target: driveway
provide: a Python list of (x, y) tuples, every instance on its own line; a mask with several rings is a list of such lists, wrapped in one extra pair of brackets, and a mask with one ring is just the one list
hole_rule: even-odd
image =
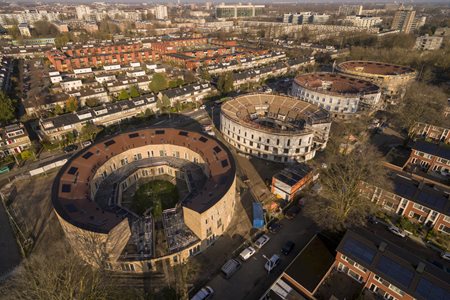
[[(274, 234), (268, 233), (270, 241), (252, 257), (247, 261), (243, 263), (241, 269), (236, 272), (231, 278), (227, 280), (220, 274), (217, 275), (206, 284), (213, 288), (215, 292), (214, 299), (231, 299), (235, 300), (242, 299), (259, 299), (262, 295), (271, 285), (274, 281), (288, 265), (291, 261), (316, 233), (317, 229), (309, 219), (300, 214), (293, 220), (281, 220), (283, 226), (279, 233)], [(273, 254), (278, 254), (281, 258), (281, 262), (271, 274), (268, 274), (264, 267), (266, 260), (263, 255), (270, 258)], [(288, 239), (296, 243), (295, 248), (288, 257), (281, 254), (281, 248)]]

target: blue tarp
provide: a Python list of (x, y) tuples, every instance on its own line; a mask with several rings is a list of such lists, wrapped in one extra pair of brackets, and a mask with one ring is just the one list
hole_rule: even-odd
[(263, 209), (261, 203), (254, 202), (253, 205), (253, 228), (262, 228), (264, 225), (264, 214)]

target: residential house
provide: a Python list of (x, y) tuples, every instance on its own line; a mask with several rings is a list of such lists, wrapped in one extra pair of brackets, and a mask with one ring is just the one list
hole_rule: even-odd
[(25, 127), (22, 123), (16, 123), (0, 128), (0, 157), (8, 156), (9, 155), (18, 154), (27, 149), (31, 146), (31, 141), (28, 135), (27, 131)]

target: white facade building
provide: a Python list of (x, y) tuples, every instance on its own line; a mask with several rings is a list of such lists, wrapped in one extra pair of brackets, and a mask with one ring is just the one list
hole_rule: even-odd
[(155, 15), (156, 19), (160, 20), (167, 19), (168, 17), (168, 15), (167, 6), (161, 5), (159, 5), (155, 7)]

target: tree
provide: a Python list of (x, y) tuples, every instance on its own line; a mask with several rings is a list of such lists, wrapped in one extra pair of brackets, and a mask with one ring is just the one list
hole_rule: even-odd
[(197, 81), (197, 79), (194, 73), (193, 72), (188, 70), (188, 71), (185, 72), (183, 77), (184, 81), (184, 82), (188, 83), (192, 83)]
[(234, 84), (233, 79), (233, 74), (230, 72), (226, 72), (219, 77), (217, 85), (218, 90), (223, 93), (228, 93), (232, 91), (233, 89)]
[(167, 108), (171, 106), (171, 102), (168, 96), (167, 95), (163, 95), (162, 100), (162, 102), (163, 108)]
[(89, 140), (93, 142), (95, 138), (95, 137), (102, 129), (98, 126), (94, 124), (90, 123), (87, 123), (81, 130), (80, 135), (80, 139), (83, 140)]
[(165, 74), (161, 73), (156, 73), (155, 75), (154, 73), (152, 80), (149, 85), (150, 90), (155, 93), (157, 93), (162, 90), (164, 90), (168, 88), (168, 82), (166, 77)]
[(56, 115), (60, 115), (64, 113), (64, 111), (62, 107), (58, 104), (56, 106), (55, 104), (54, 111), (54, 112)]
[(74, 97), (70, 97), (66, 100), (65, 104), (65, 108), (66, 112), (73, 112), (77, 111), (78, 107), (78, 100)]
[(135, 98), (140, 96), (140, 94), (138, 90), (135, 86), (131, 86), (130, 89), (130, 96), (131, 98)]
[(13, 100), (7, 96), (4, 92), (0, 91), (0, 122), (4, 123), (9, 121), (15, 118), (15, 109)]
[(168, 85), (169, 88), (175, 88), (183, 85), (184, 83), (183, 79), (179, 78), (175, 79), (177, 80), (171, 80)]
[(448, 119), (444, 117), (444, 110), (447, 104), (447, 96), (440, 88), (426, 84), (422, 82), (412, 82), (407, 88), (404, 98), (403, 98), (397, 111), (397, 121), (401, 127), (410, 132), (416, 122), (423, 122), (435, 125), (448, 126)]
[(58, 35), (59, 32), (56, 26), (49, 22), (45, 20), (41, 20), (34, 22), (33, 25), (35, 33), (38, 37), (43, 37), (54, 36)]
[(307, 202), (305, 208), (305, 213), (309, 216), (322, 228), (336, 231), (340, 231), (350, 227), (364, 224), (369, 214), (373, 213), (376, 208), (374, 204), (362, 194), (361, 189), (363, 181), (380, 187), (384, 186), (385, 171), (381, 163), (381, 156), (374, 147), (365, 144), (346, 154), (336, 151), (329, 151), (326, 160), (326, 168), (322, 169), (320, 176), (320, 182), (323, 188), (320, 196)]
[(97, 98), (87, 98), (85, 102), (86, 106), (91, 107), (95, 107), (100, 105), (100, 100)]
[(130, 97), (129, 93), (125, 90), (123, 90), (119, 93), (118, 98), (119, 102), (120, 101), (129, 99)]

